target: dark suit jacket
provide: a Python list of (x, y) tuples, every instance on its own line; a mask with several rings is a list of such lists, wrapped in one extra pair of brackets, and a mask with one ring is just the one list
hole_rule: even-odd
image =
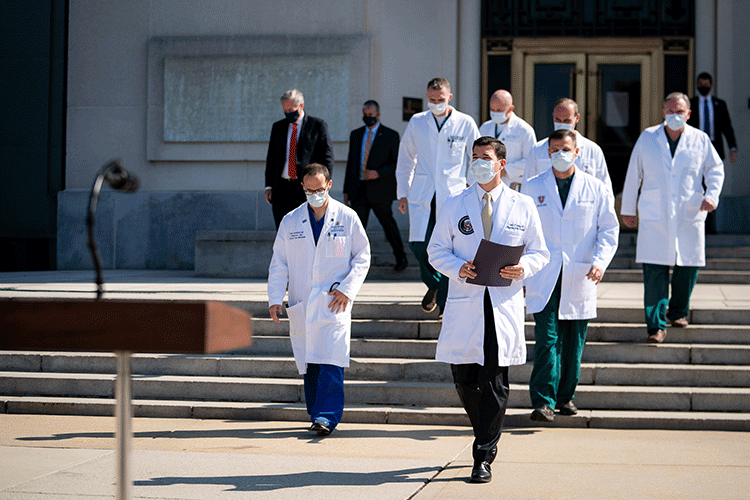
[[(713, 145), (722, 159), (725, 159), (725, 154), (722, 135), (726, 137), (728, 145), (730, 149), (738, 147), (737, 145), (727, 106), (724, 100), (711, 96), (711, 99), (714, 111), (714, 138)], [(687, 123), (696, 128), (701, 129), (699, 108), (700, 104), (699, 96), (692, 97), (690, 102), (692, 113)]]
[[(319, 163), (327, 167), (331, 173), (334, 160), (332, 144), (325, 121), (311, 116), (306, 113), (303, 118), (301, 127), (298, 132), (296, 158), (297, 172), (301, 177), (302, 169), (311, 163)], [(267, 154), (265, 176), (266, 186), (273, 188), (281, 177), (286, 161), (286, 145), (289, 122), (284, 119), (273, 123)]]
[(365, 194), (371, 203), (390, 202), (396, 199), (396, 183), (395, 172), (399, 147), (399, 135), (396, 131), (385, 126), (381, 123), (373, 140), (369, 154), (367, 168), (379, 172), (380, 178), (368, 181), (360, 181), (361, 159), (360, 161), (362, 143), (366, 127), (355, 129), (350, 135), (349, 150), (343, 192), (352, 200)]

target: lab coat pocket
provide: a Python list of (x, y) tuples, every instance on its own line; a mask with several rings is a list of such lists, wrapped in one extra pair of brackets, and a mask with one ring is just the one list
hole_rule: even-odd
[(572, 263), (572, 270), (571, 295), (571, 300), (578, 302), (584, 302), (595, 299), (597, 292), (597, 285), (591, 280), (586, 277), (591, 268), (591, 264), (585, 263)]
[(347, 257), (347, 237), (336, 234), (331, 234), (327, 236), (328, 239), (326, 249), (326, 257), (330, 258), (343, 257)]
[(287, 307), (287, 311), (290, 327), (290, 339), (297, 369), (300, 374), (306, 373), (306, 350), (305, 327), (305, 301), (300, 301), (293, 305)]
[(453, 160), (461, 159), (465, 151), (466, 145), (466, 141), (452, 141), (450, 148), (450, 155)]
[(658, 189), (645, 189), (641, 191), (638, 202), (638, 216), (640, 220), (659, 221), (662, 217), (660, 190)]
[(509, 138), (503, 141), (502, 141), (506, 147), (506, 158), (510, 161), (514, 161), (522, 156), (522, 147), (521, 143), (517, 140), (513, 138)]

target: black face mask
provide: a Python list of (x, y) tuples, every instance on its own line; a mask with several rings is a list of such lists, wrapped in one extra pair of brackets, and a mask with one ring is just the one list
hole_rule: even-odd
[(378, 121), (377, 117), (363, 115), (363, 120), (365, 124), (367, 127), (371, 127), (375, 125)]
[(289, 123), (293, 123), (297, 121), (299, 117), (299, 110), (295, 110), (295, 111), (287, 113), (284, 113)]
[(707, 87), (701, 86), (699, 87), (697, 87), (698, 92), (703, 96), (707, 96), (709, 93), (711, 89), (711, 87)]

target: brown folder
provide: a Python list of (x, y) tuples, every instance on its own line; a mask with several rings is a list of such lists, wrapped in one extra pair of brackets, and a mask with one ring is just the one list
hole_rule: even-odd
[(525, 245), (517, 246), (509, 246), (492, 242), (482, 238), (474, 260), (475, 271), (477, 274), (476, 278), (467, 278), (466, 282), (484, 286), (511, 286), (512, 280), (501, 277), (499, 273), (502, 268), (511, 265), (517, 265), (525, 249)]

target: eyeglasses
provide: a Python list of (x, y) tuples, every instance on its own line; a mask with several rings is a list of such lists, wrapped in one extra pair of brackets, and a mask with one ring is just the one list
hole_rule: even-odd
[(321, 188), (313, 191), (307, 190), (303, 190), (304, 194), (307, 195), (321, 194), (325, 193), (327, 189), (325, 188)]

